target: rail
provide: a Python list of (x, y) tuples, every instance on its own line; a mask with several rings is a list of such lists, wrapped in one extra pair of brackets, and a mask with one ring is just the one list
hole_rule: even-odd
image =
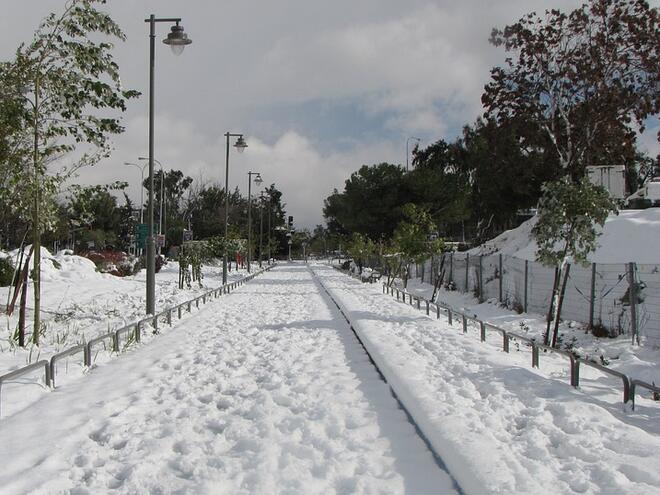
[(1, 416), (1, 403), (2, 395), (1, 397), (2, 385), (6, 382), (18, 378), (25, 375), (30, 374), (36, 370), (43, 369), (44, 371), (44, 380), (46, 388), (50, 386), (50, 368), (48, 360), (41, 360), (8, 373), (0, 377), (0, 418)]

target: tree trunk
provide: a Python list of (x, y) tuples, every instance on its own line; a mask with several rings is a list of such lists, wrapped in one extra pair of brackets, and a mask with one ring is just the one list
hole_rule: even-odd
[(40, 230), (40, 186), (39, 153), (38, 147), (39, 141), (38, 111), (39, 105), (39, 78), (37, 77), (35, 81), (34, 131), (34, 139), (33, 160), (35, 187), (36, 188), (33, 207), (32, 217), (33, 237), (34, 259), (34, 269), (33, 273), (34, 281), (34, 312), (33, 343), (39, 345), (40, 321), (40, 268), (41, 262), (40, 249), (41, 245)]
[(21, 272), (22, 286), (20, 303), (18, 329), (19, 333), (18, 335), (19, 347), (25, 347), (25, 319), (26, 313), (27, 293), (29, 273), (29, 264), (33, 248), (29, 251), (26, 262)]
[[(24, 243), (21, 243), (20, 250), (20, 256), (18, 264), (17, 264), (13, 278), (14, 293), (10, 301), (8, 302), (6, 312), (8, 316), (12, 315), (15, 307), (15, 303), (17, 299), (21, 289), (24, 277), (23, 269), (24, 253)], [(32, 251), (30, 249), (30, 254)]]
[(557, 293), (559, 285), (559, 278), (560, 272), (559, 267), (555, 267), (555, 271), (554, 278), (552, 295), (549, 310), (547, 316), (547, 324), (546, 331), (544, 335), (544, 345), (550, 345), (550, 331), (553, 318), (555, 303), (556, 299), (558, 295)]
[(436, 276), (434, 287), (433, 295), (432, 296), (431, 301), (435, 302), (436, 297), (440, 287), (444, 278), (444, 266), (445, 258), (443, 254), (440, 260), (439, 272)]
[(561, 290), (559, 294), (557, 309), (555, 316), (553, 335), (552, 342), (552, 348), (556, 347), (557, 343), (558, 335), (558, 330), (563, 302), (565, 294), (566, 287), (569, 276), (571, 266), (570, 263), (566, 263), (564, 272), (562, 276), (563, 278)]

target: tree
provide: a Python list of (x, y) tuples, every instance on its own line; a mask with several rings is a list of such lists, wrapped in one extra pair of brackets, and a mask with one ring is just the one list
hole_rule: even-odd
[(546, 11), (545, 19), (532, 12), (504, 30), (493, 29), (491, 43), (517, 55), (507, 59), (505, 68), (497, 67), (491, 70), (492, 81), (486, 86), (482, 101), (490, 115), (498, 119), (520, 118), (537, 124), (550, 139), (561, 169), (575, 178), (581, 177), (589, 160), (603, 154), (599, 151), (622, 139), (611, 140), (612, 136), (629, 140), (636, 135), (635, 123), (642, 129), (646, 118), (657, 113), (660, 102), (657, 89), (660, 82), (660, 31), (658, 27), (658, 9), (652, 9), (644, 0), (591, 0), (569, 14), (554, 10)]
[(368, 261), (369, 257), (375, 253), (375, 245), (369, 238), (359, 233), (353, 233), (353, 234), (347, 246), (346, 250), (349, 256), (352, 257), (358, 268), (358, 274), (361, 274), (365, 263)]
[(97, 249), (105, 249), (109, 247), (117, 248), (121, 239), (126, 243), (123, 247), (128, 247), (127, 237), (132, 229), (132, 213), (129, 201), (128, 208), (120, 208), (117, 203), (117, 198), (111, 194), (111, 191), (123, 191), (129, 184), (119, 181), (112, 184), (105, 185), (85, 186), (73, 185), (70, 190), (68, 198), (67, 211), (69, 226), (73, 229), (85, 227), (75, 239), (84, 245), (89, 241), (93, 241), (94, 245)]
[(556, 158), (559, 179), (545, 184), (539, 206), (539, 218), (533, 233), (539, 245), (537, 258), (547, 265), (555, 267), (555, 280), (545, 339), (549, 342), (551, 322), (555, 324), (551, 345), (556, 345), (563, 296), (570, 269), (569, 259), (583, 263), (596, 245), (595, 223), (602, 225), (615, 206), (604, 191), (592, 185), (585, 176), (586, 166), (600, 160), (631, 165), (630, 157), (635, 155), (636, 126), (643, 130), (646, 118), (657, 113), (660, 102), (657, 90), (660, 80), (658, 12), (642, 0), (591, 0), (567, 15), (557, 10), (546, 11), (545, 20), (532, 13), (502, 31), (494, 29), (490, 41), (517, 55), (507, 59), (506, 68), (496, 67), (491, 71), (492, 81), (486, 86), (482, 101), (490, 116), (499, 122), (509, 119), (521, 119), (539, 127), (549, 139)]
[(548, 314), (545, 340), (546, 346), (550, 341), (550, 330), (552, 322), (553, 332), (551, 344), (554, 348), (557, 343), (559, 319), (570, 268), (569, 259), (584, 265), (588, 264), (588, 256), (597, 246), (598, 233), (595, 228), (596, 224), (602, 226), (610, 213), (615, 207), (606, 190), (593, 184), (585, 176), (576, 182), (567, 177), (546, 184), (543, 188), (543, 196), (539, 205), (538, 220), (532, 231), (538, 246), (536, 258), (546, 266), (555, 267), (555, 278), (553, 286), (553, 295)]
[[(108, 110), (125, 110), (126, 100), (139, 96), (136, 91), (124, 90), (121, 85), (118, 66), (113, 60), (111, 52), (112, 44), (98, 39), (115, 38), (125, 40), (123, 32), (109, 15), (96, 9), (96, 4), (103, 4), (105, 0), (70, 0), (61, 15), (51, 14), (40, 24), (31, 43), (19, 46), (14, 60), (3, 64), (2, 73), (11, 75), (13, 85), (9, 90), (17, 94), (21, 102), (21, 135), (15, 139), (23, 149), (18, 155), (23, 159), (22, 166), (15, 173), (29, 179), (16, 202), (22, 208), (28, 201), (31, 205), (30, 217), (34, 249), (34, 281), (35, 299), (33, 343), (38, 344), (40, 328), (40, 243), (42, 233), (50, 228), (54, 220), (55, 199), (61, 183), (79, 167), (92, 164), (109, 153), (108, 137), (124, 131), (118, 119), (109, 116)], [(87, 143), (91, 149), (70, 168), (55, 174), (47, 174), (47, 166), (49, 161), (74, 151), (82, 143)], [(24, 158), (30, 155), (30, 173), (25, 172), (29, 163)]]
[(412, 204), (406, 204), (403, 209), (405, 219), (399, 223), (394, 233), (393, 240), (396, 247), (403, 261), (403, 278), (404, 288), (407, 288), (408, 277), (410, 264), (423, 262), (429, 255), (440, 253), (443, 247), (442, 240), (433, 237), (437, 234), (437, 227), (427, 211)]
[(369, 166), (364, 165), (347, 180), (343, 192), (336, 191), (324, 201), (323, 213), (329, 228), (333, 233), (346, 234), (357, 232), (368, 236), (373, 239), (377, 239), (383, 236), (390, 237), (397, 223), (403, 218), (401, 209), (405, 203), (410, 201), (409, 195), (406, 190), (406, 184), (404, 180), (404, 171), (398, 166), (386, 163), (382, 163), (377, 165)]

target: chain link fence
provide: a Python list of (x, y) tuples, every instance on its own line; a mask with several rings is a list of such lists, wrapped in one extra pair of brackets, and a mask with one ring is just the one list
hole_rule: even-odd
[[(593, 263), (587, 267), (575, 264), (571, 267), (561, 314), (562, 319), (584, 323), (601, 335), (615, 335), (629, 334), (634, 341), (640, 343), (640, 336), (646, 345), (660, 347), (660, 264), (621, 263), (617, 264)], [(442, 276), (441, 284), (464, 293), (470, 292), (481, 301), (495, 299), (507, 307), (516, 311), (546, 314), (551, 299), (555, 270), (535, 262), (504, 255), (471, 256), (467, 253), (454, 252), (431, 258), (414, 268), (416, 274), (425, 282), (433, 284)]]

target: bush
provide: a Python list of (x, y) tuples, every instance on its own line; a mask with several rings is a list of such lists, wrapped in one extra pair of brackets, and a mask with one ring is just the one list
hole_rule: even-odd
[(13, 280), (14, 276), (14, 268), (9, 258), (0, 258), (0, 286), (5, 287), (12, 285)]

